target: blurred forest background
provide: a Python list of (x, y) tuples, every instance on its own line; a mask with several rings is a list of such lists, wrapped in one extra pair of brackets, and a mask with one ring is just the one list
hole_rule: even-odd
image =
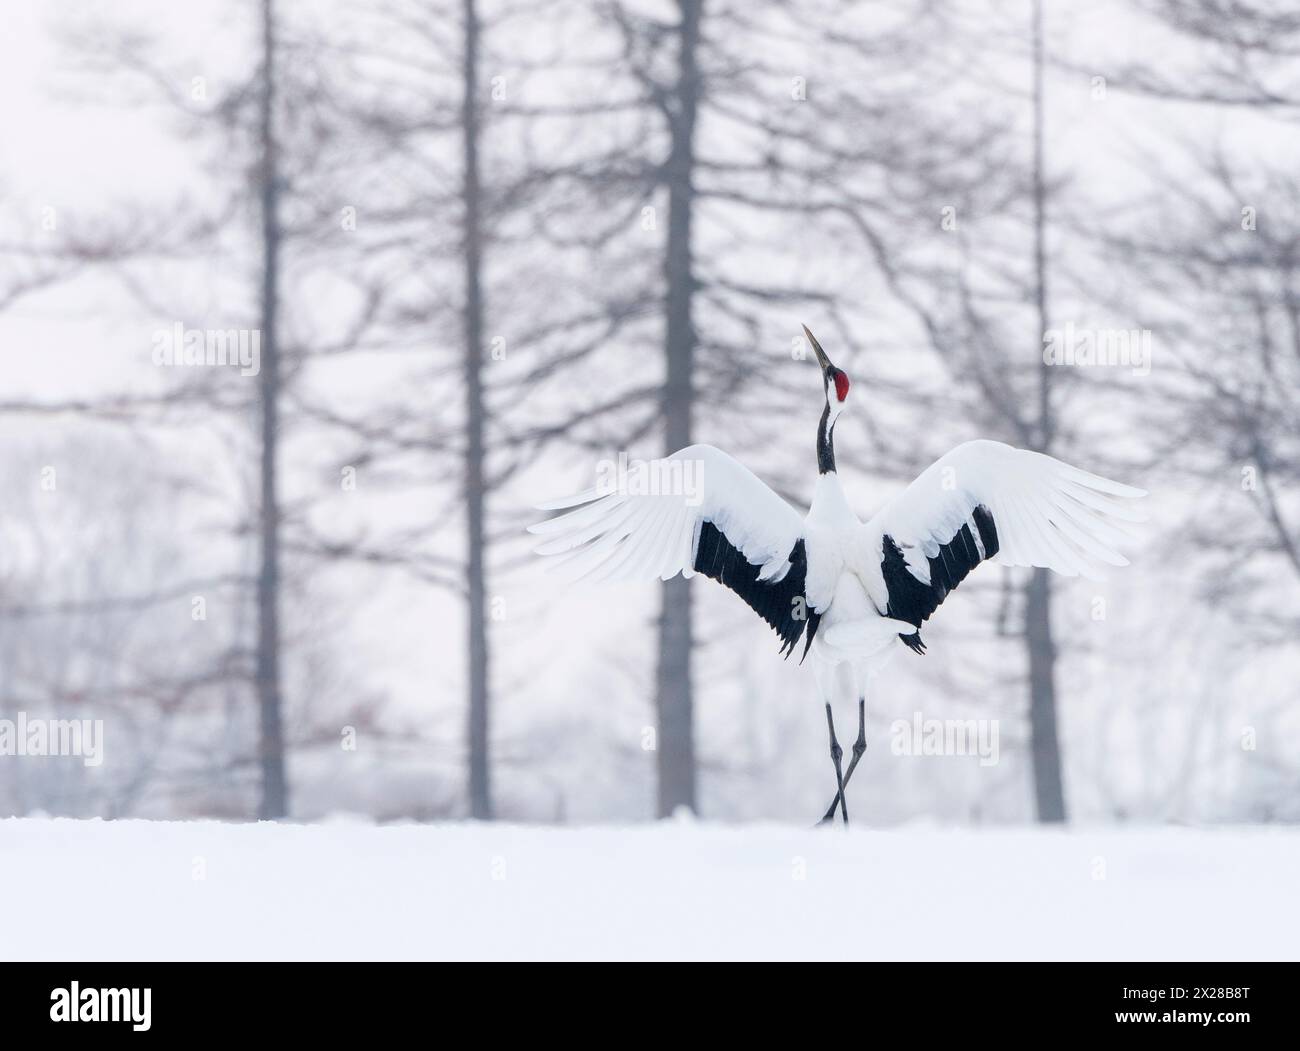
[[(803, 507), (811, 495), (821, 378), (798, 351), (804, 322), (855, 382), (836, 450), (863, 518), (951, 445), (981, 435), (1036, 449), (1152, 491), (1149, 533), (1132, 566), (1102, 585), (989, 566), (935, 617), (926, 658), (899, 656), (868, 703), (870, 747), (850, 794), (857, 819), (880, 825), (921, 818), (955, 822), (1300, 821), (1300, 12), (1278, 0), (859, 2), (824, 0), (119, 0), (10, 0), (0, 52), (0, 331), (4, 368), (0, 397), (0, 717), (104, 719), (104, 762), (0, 757), (0, 814), (313, 819), (344, 810), (383, 819), (472, 817), (544, 822), (639, 820), (689, 807), (708, 819), (812, 821), (833, 794), (811, 672), (779, 660), (776, 640), (734, 596), (704, 580), (555, 594), (522, 533), (538, 500), (589, 486), (601, 458), (655, 456), (698, 440), (722, 446)], [(889, 725), (914, 715), (999, 720), (1001, 761), (892, 755)], [(155, 346), (175, 328), (257, 334), (260, 369), (158, 365)], [(1045, 334), (1063, 329), (1149, 338), (1150, 368), (1044, 362)]]

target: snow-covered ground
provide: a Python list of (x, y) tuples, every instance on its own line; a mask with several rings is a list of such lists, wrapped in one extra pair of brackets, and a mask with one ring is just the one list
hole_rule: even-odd
[(314, 825), (123, 822), (26, 819), (0, 821), (0, 958), (13, 959), (1098, 959), (1264, 959), (1300, 957), (1300, 833), (1269, 829), (989, 830), (818, 830), (773, 826), (730, 827), (672, 822), (640, 827), (555, 828), (465, 824), (381, 826), (343, 821)]

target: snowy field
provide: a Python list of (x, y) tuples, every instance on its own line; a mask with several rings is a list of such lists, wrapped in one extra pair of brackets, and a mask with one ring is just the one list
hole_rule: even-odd
[(310, 826), (12, 819), (0, 821), (0, 897), (7, 909), (0, 931), (0, 957), (7, 959), (931, 959), (1294, 959), (1300, 956), (1300, 836), (1293, 831), (1160, 829), (1078, 831), (817, 830), (772, 826), (727, 827), (689, 823), (565, 829), (471, 824), (382, 826), (342, 821)]

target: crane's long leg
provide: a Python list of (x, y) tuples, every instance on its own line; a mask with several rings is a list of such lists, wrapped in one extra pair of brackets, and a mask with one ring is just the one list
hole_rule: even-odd
[[(848, 824), (847, 808), (844, 792), (845, 779), (842, 770), (842, 750), (836, 738), (833, 722), (831, 704), (827, 701), (826, 708), (830, 741), (830, 752), (835, 770), (838, 789), (836, 800), (840, 806), (844, 824)], [(833, 820), (835, 807), (833, 803), (831, 809), (823, 820)]]
[(852, 748), (852, 758), (840, 784), (839, 791), (822, 820), (823, 823), (833, 820), (837, 805), (844, 805), (844, 791), (848, 784), (855, 769), (866, 750), (865, 727), (865, 698), (859, 698), (859, 728), (857, 738)]

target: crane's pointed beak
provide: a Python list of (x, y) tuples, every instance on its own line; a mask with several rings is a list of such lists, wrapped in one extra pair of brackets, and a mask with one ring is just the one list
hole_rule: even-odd
[(834, 367), (833, 366), (823, 349), (806, 325), (802, 326), (805, 335), (816, 355), (820, 365), (824, 372)]

